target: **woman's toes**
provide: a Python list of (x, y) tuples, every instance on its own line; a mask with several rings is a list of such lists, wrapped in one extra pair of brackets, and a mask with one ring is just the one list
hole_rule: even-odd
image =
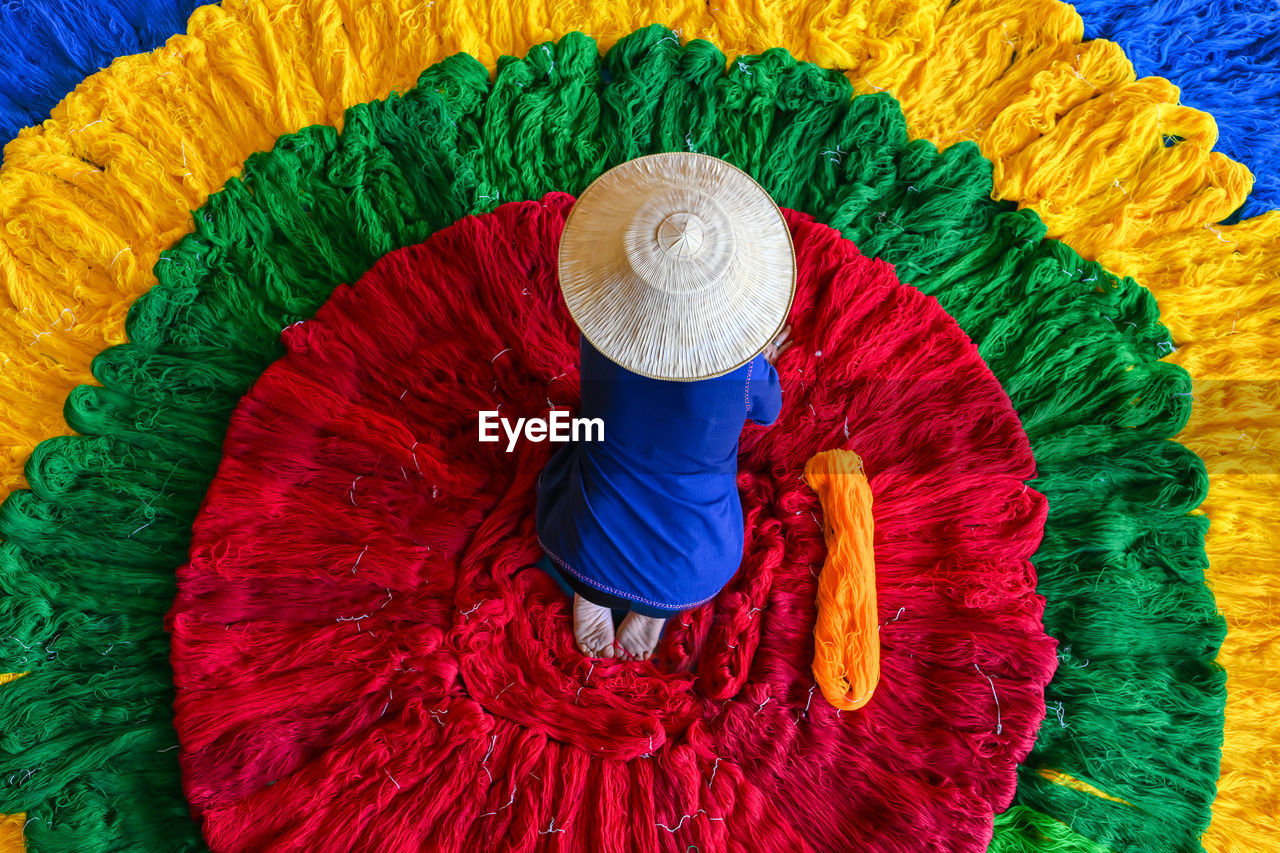
[(611, 646), (614, 641), (612, 614), (609, 609), (593, 604), (579, 596), (574, 597), (574, 632), (579, 650), (585, 655), (591, 657), (607, 656), (612, 658)]
[(616, 642), (625, 650), (627, 658), (633, 660), (647, 660), (651, 658), (661, 636), (662, 629), (666, 620), (640, 615), (634, 612), (629, 612), (618, 629)]

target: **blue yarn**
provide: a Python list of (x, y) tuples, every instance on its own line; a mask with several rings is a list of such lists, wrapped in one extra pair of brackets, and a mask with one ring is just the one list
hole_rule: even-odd
[(52, 108), (83, 79), (109, 64), (115, 57), (149, 51), (163, 44), (171, 34), (185, 32), (187, 19), (192, 10), (203, 4), (198, 0), (0, 0), (0, 139), (12, 138), (20, 128), (41, 122)]
[(1084, 20), (1086, 38), (1103, 38), (1118, 43), (1131, 60), (1139, 77), (1160, 75), (1181, 88), (1181, 102), (1214, 115), (1219, 131), (1218, 150), (1248, 166), (1256, 178), (1250, 198), (1228, 221), (1280, 208), (1280, 67), (1280, 4), (1273, 0), (1081, 0), (1073, 4)]

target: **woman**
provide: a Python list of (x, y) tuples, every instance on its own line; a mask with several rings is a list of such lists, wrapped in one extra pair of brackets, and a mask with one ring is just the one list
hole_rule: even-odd
[[(656, 154), (622, 163), (593, 182), (573, 206), (560, 239), (559, 267), (562, 292), (580, 331), (582, 417), (604, 422), (604, 441), (567, 444), (550, 461), (538, 481), (537, 531), (547, 558), (540, 563), (574, 598), (574, 633), (584, 655), (644, 660), (652, 656), (667, 617), (712, 599), (739, 568), (744, 541), (741, 505), (736, 486), (738, 439), (745, 420), (772, 424), (781, 408), (781, 386), (773, 363), (789, 343), (785, 319), (794, 294), (795, 264), (788, 229), (777, 206), (749, 176), (724, 161), (704, 154)], [(611, 610), (628, 610), (615, 634)]]

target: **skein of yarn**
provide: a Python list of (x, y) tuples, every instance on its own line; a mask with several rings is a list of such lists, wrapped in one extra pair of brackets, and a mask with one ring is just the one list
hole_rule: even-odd
[(815, 650), (812, 672), (827, 702), (842, 710), (860, 709), (871, 699), (880, 675), (873, 534), (872, 495), (859, 455), (847, 450), (828, 450), (811, 457), (805, 467), (805, 480), (821, 499), (824, 519), (824, 537), (829, 550), (818, 583), (817, 617), (814, 628)]

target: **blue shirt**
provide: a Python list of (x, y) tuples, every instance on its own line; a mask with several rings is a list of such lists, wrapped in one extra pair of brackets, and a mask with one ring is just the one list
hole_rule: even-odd
[(777, 419), (782, 404), (778, 372), (760, 355), (725, 376), (690, 382), (656, 380), (634, 374), (600, 354), (583, 336), (581, 340), (581, 417), (603, 420), (604, 441), (567, 443), (551, 458), (538, 480), (536, 525), (541, 545), (558, 567), (593, 588), (653, 607), (684, 610), (712, 599), (740, 567), (744, 544), (742, 509), (736, 481), (739, 436), (747, 418), (765, 425)]

